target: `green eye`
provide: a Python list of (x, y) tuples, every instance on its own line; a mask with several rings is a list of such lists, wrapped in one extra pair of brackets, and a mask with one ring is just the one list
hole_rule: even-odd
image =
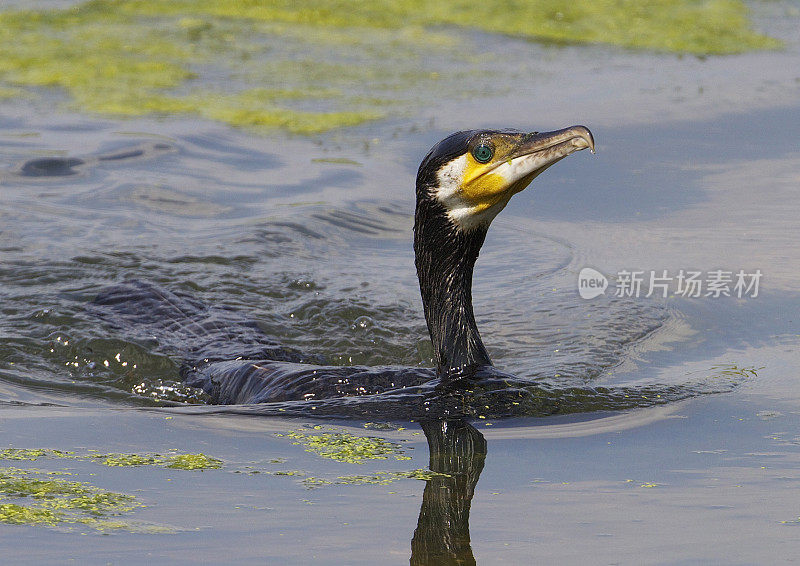
[(475, 147), (472, 153), (475, 160), (481, 163), (486, 163), (492, 159), (494, 151), (492, 147), (486, 144), (482, 144)]

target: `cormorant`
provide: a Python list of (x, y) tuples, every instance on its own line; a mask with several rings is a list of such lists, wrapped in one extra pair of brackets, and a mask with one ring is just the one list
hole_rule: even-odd
[(414, 240), (415, 259), (426, 320), (433, 345), (437, 371), (440, 376), (461, 375), (492, 364), (480, 337), (474, 318), (471, 292), (473, 269), (491, 222), (515, 194), (525, 189), (533, 179), (553, 164), (576, 151), (587, 148), (595, 151), (592, 133), (585, 126), (574, 126), (553, 132), (527, 134), (514, 131), (475, 130), (455, 133), (438, 143), (422, 161), (417, 177)]
[[(434, 146), (420, 164), (416, 182), (416, 205), (414, 231), (414, 249), (424, 312), (434, 350), (436, 369), (408, 367), (348, 367), (315, 365), (296, 353), (286, 350), (261, 333), (253, 322), (231, 320), (192, 298), (145, 283), (134, 281), (113, 287), (100, 294), (95, 301), (103, 317), (128, 334), (138, 328), (139, 335), (181, 344), (185, 359), (180, 373), (188, 385), (200, 387), (218, 404), (241, 404), (314, 400), (317, 414), (325, 414), (325, 400), (374, 394), (382, 409), (414, 413), (431, 410), (428, 393), (436, 386), (465, 380), (475, 383), (497, 383), (499, 388), (511, 388), (513, 377), (495, 370), (479, 335), (473, 313), (471, 293), (473, 268), (493, 218), (506, 206), (512, 196), (526, 188), (545, 169), (574, 152), (595, 146), (591, 132), (582, 125), (554, 131), (525, 133), (512, 130), (475, 130), (455, 132)], [(407, 408), (404, 404), (416, 394), (425, 407)], [(369, 413), (368, 402), (359, 409)]]

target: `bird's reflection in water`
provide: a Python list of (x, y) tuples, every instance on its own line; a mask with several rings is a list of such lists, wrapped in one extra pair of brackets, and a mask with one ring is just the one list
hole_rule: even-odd
[(486, 440), (480, 432), (464, 420), (431, 420), (420, 423), (428, 441), (430, 456), (430, 470), (438, 474), (427, 481), (417, 526), (411, 543), (412, 551), (410, 562), (412, 566), (476, 565), (470, 544), (469, 517), (471, 503), (475, 488), (484, 465), (487, 449)]

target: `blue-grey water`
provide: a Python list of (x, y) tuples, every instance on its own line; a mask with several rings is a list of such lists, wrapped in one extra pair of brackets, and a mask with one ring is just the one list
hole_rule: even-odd
[[(800, 236), (800, 40), (797, 19), (762, 5), (755, 21), (788, 42), (784, 51), (700, 60), (588, 47), (544, 47), (506, 37), (486, 40), (508, 55), (510, 92), (485, 98), (437, 100), (411, 115), (309, 139), (278, 134), (258, 135), (196, 119), (110, 120), (8, 99), (0, 105), (0, 446), (129, 453), (200, 452), (223, 460), (223, 469), (189, 471), (152, 467), (112, 468), (81, 460), (39, 459), (29, 467), (70, 472), (79, 481), (135, 496), (146, 506), (123, 518), (148, 528), (103, 531), (73, 526), (0, 525), (5, 560), (15, 563), (50, 563), (219, 562), (292, 564), (447, 564), (473, 556), (477, 564), (774, 564), (795, 562), (800, 548), (800, 433), (798, 252)], [(577, 123), (593, 128), (598, 155), (576, 154), (548, 171), (512, 201), (491, 229), (476, 270), (474, 294), (478, 323), (496, 366), (523, 378), (575, 386), (692, 392), (689, 400), (602, 406), (602, 395), (589, 413), (566, 409), (554, 417), (525, 412), (500, 419), (489, 405), (469, 421), (486, 440), (486, 454), (451, 466), (452, 486), (441, 479), (342, 484), (336, 478), (429, 468), (428, 444), (418, 421), (371, 409), (370, 418), (319, 419), (310, 400), (290, 418), (209, 407), (201, 392), (184, 386), (177, 377), (181, 360), (154, 342), (110, 330), (88, 305), (109, 284), (133, 278), (191, 294), (232, 316), (255, 320), (266, 335), (329, 364), (430, 366), (431, 350), (421, 312), (410, 244), (415, 168), (433, 143), (455, 129), (496, 126), (543, 130)], [(622, 270), (676, 274), (681, 270), (763, 273), (756, 297), (612, 297)], [(321, 458), (283, 435), (294, 430), (377, 436), (396, 442), (409, 458), (348, 463)], [(586, 301), (578, 295), (578, 273), (587, 266), (611, 277), (607, 295)], [(425, 540), (454, 539), (455, 555)], [(533, 67), (543, 72), (537, 81), (518, 78)]]

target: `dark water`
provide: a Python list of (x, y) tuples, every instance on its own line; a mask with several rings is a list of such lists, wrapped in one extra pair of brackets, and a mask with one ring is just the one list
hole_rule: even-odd
[[(134, 200), (108, 214), (106, 206), (89, 205), (83, 214), (106, 215), (113, 226), (131, 224), (128, 236), (107, 225), (100, 249), (91, 244), (99, 234), (93, 225), (84, 252), (60, 260), (26, 259), (26, 245), (3, 268), (7, 285), (9, 334), (16, 336), (4, 357), (10, 366), (8, 382), (31, 391), (39, 384), (72, 397), (112, 398), (138, 404), (153, 401), (208, 401), (201, 390), (182, 385), (179, 366), (247, 359), (268, 359), (319, 364), (431, 366), (430, 347), (419, 311), (408, 243), (410, 211), (394, 201), (293, 207), (290, 217), (264, 219), (226, 194), (219, 205), (230, 212), (207, 212), (207, 218), (228, 217), (231, 223), (197, 222), (199, 204), (166, 189), (131, 185), (115, 188), (110, 200)], [(347, 379), (353, 387), (324, 385), (314, 372), (314, 383), (278, 385), (271, 398), (295, 402), (260, 406), (258, 412), (410, 419), (433, 415), (529, 416), (642, 406), (730, 388), (735, 382), (667, 384), (642, 389), (596, 390), (586, 387), (604, 372), (621, 363), (626, 350), (650, 339), (675, 316), (670, 309), (653, 301), (608, 299), (601, 304), (584, 301), (570, 288), (568, 269), (574, 257), (569, 244), (543, 236), (527, 235), (500, 227), (496, 232), (504, 249), (487, 249), (475, 295), (492, 297), (482, 310), (498, 359), (511, 358), (519, 379), (511, 385), (506, 377), (472, 386), (465, 407), (464, 392), (439, 393), (430, 372), (399, 372), (389, 387), (331, 368), (332, 384)], [(36, 158), (13, 167), (7, 177), (11, 190), (15, 179), (23, 200), (34, 190), (58, 183), (59, 197), (39, 193), (43, 202), (72, 209), (61, 230), (71, 230), (76, 209), (68, 204), (76, 196), (60, 184), (65, 177), (84, 176), (80, 191), (105, 172), (128, 177), (136, 174), (126, 168), (147, 167), (158, 160), (185, 174), (193, 169), (180, 165), (182, 148), (193, 140), (150, 142), (91, 156)], [(188, 250), (164, 249), (158, 235), (139, 219), (159, 214), (167, 217), (181, 238), (198, 242)], [(309, 193), (332, 184), (324, 175), (301, 189)], [(121, 297), (144, 293), (143, 300), (115, 308)], [(108, 303), (106, 287), (131, 279)], [(107, 180), (99, 180), (100, 186), (86, 194), (96, 204), (97, 194), (107, 192)], [(225, 363), (201, 371), (232, 371), (241, 364)], [(261, 195), (262, 207), (268, 207), (269, 192)], [(278, 161), (267, 153), (256, 162)], [(261, 169), (267, 178), (274, 166)], [(131, 247), (131, 236), (143, 243)], [(191, 179), (175, 179), (182, 186)]]
[[(110, 538), (91, 532), (92, 557), (79, 530), (3, 524), (0, 534), (9, 561), (133, 563), (145, 549), (154, 560), (348, 564), (532, 563), (687, 564), (772, 564), (794, 561), (800, 546), (798, 518), (798, 313), (800, 122), (797, 31), (764, 9), (761, 20), (790, 42), (785, 52), (706, 60), (534, 46), (548, 74), (502, 98), (434, 103), (417, 114), (311, 140), (240, 133), (212, 123), (174, 120), (109, 121), (12, 102), (0, 106), (0, 426), (6, 446), (133, 453), (202, 452), (224, 460), (224, 469), (193, 473), (157, 468), (106, 468), (78, 461), (36, 461), (36, 468), (70, 470), (81, 480), (138, 496), (146, 503), (136, 520), (169, 527), (170, 533), (115, 532)], [(547, 129), (572, 123), (589, 124), (598, 140), (598, 155), (576, 154), (545, 173), (495, 221), (477, 266), (474, 293), (478, 325), (497, 367), (518, 377), (512, 387), (490, 387), (447, 396), (431, 387), (398, 394), (303, 400), (251, 407), (219, 407), (179, 378), (192, 336), (158, 332), (98, 313), (91, 301), (108, 286), (136, 279), (193, 300), (217, 333), (202, 346), (232, 360), (266, 338), (320, 365), (402, 365), (426, 374), (432, 357), (417, 290), (411, 248), (413, 182), (418, 162), (433, 143), (454, 129), (487, 126)], [(601, 297), (588, 301), (577, 295), (577, 273), (585, 266), (612, 276), (622, 270), (762, 270), (760, 294), (755, 298)], [(411, 461), (377, 460), (358, 465), (320, 458), (276, 434), (313, 428), (387, 438), (403, 446)], [(335, 478), (421, 468), (445, 474), (420, 481), (343, 485)], [(428, 419), (431, 409), (452, 416), (447, 431)], [(495, 37), (491, 41), (524, 53), (531, 44)], [(325, 478), (331, 483), (309, 490), (308, 477)]]
[[(183, 384), (179, 370), (184, 364), (264, 358), (344, 367), (386, 365), (431, 367), (431, 348), (420, 312), (409, 241), (411, 213), (407, 200), (379, 199), (349, 201), (346, 191), (339, 203), (280, 206), (281, 196), (311, 198), (344, 184), (370, 184), (358, 167), (321, 162), (302, 186), (270, 186), (270, 181), (288, 177), (279, 155), (236, 147), (207, 138), (192, 136), (165, 141), (142, 141), (87, 155), (34, 158), (14, 164), (6, 173), (7, 196), (17, 216), (3, 271), (8, 341), (4, 342), (8, 386), (17, 401), (35, 403), (95, 398), (137, 404), (177, 401), (208, 402), (202, 391)], [(259, 412), (411, 419), (429, 415), (508, 416), (632, 408), (730, 388), (738, 380), (679, 380), (631, 389), (592, 389), (593, 381), (619, 364), (632, 347), (642, 348), (668, 330), (679, 313), (671, 306), (635, 298), (584, 301), (576, 294), (570, 266), (576, 259), (571, 243), (523, 230), (509, 222), (497, 226), (478, 266), (475, 292), (481, 324), (500, 367), (519, 376), (513, 385), (504, 377), (496, 385), (478, 384), (465, 407), (463, 391), (445, 395), (435, 389), (429, 369), (390, 379), (411, 388), (391, 388), (387, 395), (366, 395), (384, 389), (348, 376), (354, 388), (302, 387), (293, 396), (307, 401), (258, 407)], [(118, 312), (94, 302), (110, 286), (127, 281), (123, 296), (151, 288), (169, 308), (160, 312), (158, 301), (142, 302)], [(244, 179), (239, 184), (199, 174), (194, 162), (223, 165)], [(385, 188), (386, 194), (411, 192), (413, 173)], [(170, 185), (140, 182), (141, 176), (168, 176)], [(206, 186), (203, 197), (187, 195), (184, 186)], [(281, 347), (292, 353), (287, 359), (277, 353)]]

